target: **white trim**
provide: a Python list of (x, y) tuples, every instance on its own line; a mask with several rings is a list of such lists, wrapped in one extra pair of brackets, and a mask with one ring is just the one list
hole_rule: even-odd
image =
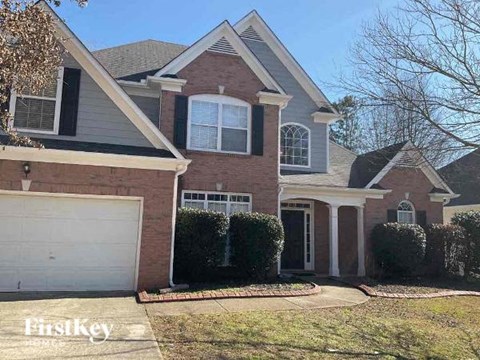
[(138, 291), (138, 283), (140, 259), (141, 246), (143, 222), (144, 202), (144, 198), (135, 196), (125, 196), (103, 195), (68, 193), (33, 192), (29, 192), (10, 190), (0, 190), (0, 195), (21, 196), (46, 197), (55, 198), (65, 198), (82, 199), (105, 200), (135, 201), (140, 203), (139, 206), (139, 227), (137, 237), (137, 245), (135, 258), (136, 260), (134, 275), (134, 291)]
[(275, 54), (283, 64), (295, 78), (319, 108), (326, 106), (332, 109), (338, 117), (338, 114), (326, 97), (305, 71), (293, 57), (282, 43), (256, 11), (252, 11), (234, 25), (234, 28), (238, 34), (240, 34), (251, 25), (254, 29)]
[[(181, 197), (181, 208), (185, 207), (185, 201), (190, 202), (203, 202), (204, 210), (208, 210), (208, 202), (226, 203), (227, 206), (226, 211), (227, 217), (230, 213), (231, 204), (248, 204), (245, 202), (231, 202), (229, 198), (233, 195), (234, 196), (244, 196), (249, 197), (248, 212), (252, 212), (253, 196), (251, 193), (230, 192), (218, 191), (206, 191), (188, 190), (184, 189), (186, 190), (182, 190)], [(190, 193), (201, 194), (205, 195), (205, 200), (192, 200), (184, 198), (185, 193)], [(208, 200), (207, 196), (211, 194), (226, 195), (229, 199), (226, 201), (220, 201)]]
[(25, 161), (82, 165), (88, 165), (110, 167), (118, 167), (138, 169), (177, 171), (187, 166), (192, 161), (172, 158), (167, 158), (112, 154), (98, 153), (67, 150), (43, 149), (25, 147), (5, 146), (0, 149), (0, 159), (5, 160)]
[(146, 83), (140, 82), (129, 81), (121, 80), (117, 80), (117, 81), (128, 95), (148, 97), (151, 98), (160, 98), (160, 91), (157, 89), (152, 89), (148, 87)]
[(182, 92), (183, 88), (186, 84), (188, 80), (182, 79), (163, 77), (151, 76), (147, 76), (146, 80), (148, 85), (148, 83), (159, 84), (161, 88), (162, 91)]
[(445, 204), (443, 205), (447, 205), (450, 201), (452, 199), (460, 197), (460, 194), (450, 194), (434, 193), (430, 193), (429, 196), (431, 202), (440, 202)]
[(338, 227), (339, 213), (340, 204), (328, 204), (327, 206), (329, 210), (329, 257), (330, 261), (329, 268), (329, 275), (335, 277), (340, 277), (339, 262), (339, 231)]
[(175, 284), (173, 280), (174, 274), (174, 263), (175, 241), (175, 231), (177, 212), (178, 202), (177, 204), (178, 198), (178, 178), (186, 172), (187, 168), (185, 168), (176, 172), (174, 181), (172, 205), (171, 239), (170, 250), (169, 274), (169, 284), (171, 288), (175, 287)]
[[(284, 168), (311, 168), (311, 157), (312, 153), (311, 148), (312, 150), (311, 137), (311, 130), (306, 126), (300, 123), (292, 122), (289, 122), (281, 124), (280, 129), (280, 165)], [(286, 126), (290, 126), (288, 125), (292, 125), (300, 127), (305, 129), (308, 133), (308, 164), (306, 165), (301, 165), (289, 164), (281, 163), (281, 156), (282, 150), (281, 146), (282, 140), (281, 136), (282, 132), (281, 129)]]
[(374, 178), (364, 187), (370, 189), (374, 184), (378, 184), (391, 169), (397, 165), (405, 154), (412, 155), (412, 157), (418, 165), (416, 167), (421, 169), (425, 175), (429, 180), (435, 188), (436, 187), (441, 188), (449, 192), (446, 194), (441, 194), (445, 197), (449, 197), (449, 195), (455, 195), (454, 193), (441, 177), (438, 173), (418, 149), (409, 141), (402, 147), (402, 148)]
[[(407, 200), (402, 200), (398, 203), (397, 208), (397, 222), (407, 224), (415, 224), (417, 223), (416, 212), (414, 204), (411, 201)], [(404, 213), (413, 215), (412, 216), (412, 221), (414, 222), (410, 223), (400, 222), (400, 216), (401, 212), (403, 215)], [(410, 206), (412, 210), (400, 210), (398, 209), (402, 203), (405, 203), (409, 205)]]
[(258, 91), (256, 95), (259, 99), (259, 103), (262, 104), (271, 105), (275, 105), (280, 107), (280, 109), (284, 109), (288, 104), (288, 103), (293, 97), (294, 96), (274, 93), (262, 91)]
[[(289, 200), (282, 203), (305, 204), (311, 205), (309, 208), (303, 208), (287, 207), (280, 205), (280, 211), (286, 210), (299, 211), (304, 211), (304, 270), (308, 270), (311, 271), (315, 270), (315, 230), (314, 203), (313, 201), (297, 200)], [(310, 262), (307, 261), (307, 213), (310, 217), (310, 250)], [(290, 270), (288, 269), (282, 269), (285, 270)]]
[(343, 118), (343, 116), (338, 114), (321, 112), (315, 112), (311, 115), (315, 123), (323, 123), (328, 125), (333, 123)]
[[(239, 99), (224, 95), (208, 94), (201, 94), (197, 95), (189, 96), (188, 103), (187, 138), (187, 149), (197, 151), (221, 153), (245, 155), (251, 155), (251, 136), (252, 130), (251, 107), (249, 103)], [(217, 124), (216, 126), (217, 130), (217, 145), (216, 149), (197, 148), (191, 147), (191, 137), (192, 133), (191, 129), (192, 125), (191, 121), (192, 113), (192, 101), (198, 101), (214, 103), (218, 105)], [(245, 131), (247, 132), (247, 141), (246, 152), (227, 151), (222, 149), (222, 128), (231, 129), (235, 129)], [(223, 126), (223, 105), (231, 105), (245, 107), (247, 108), (247, 128), (236, 128), (225, 126)], [(211, 127), (216, 127), (212, 125)]]
[(45, 1), (41, 1), (37, 3), (53, 16), (57, 29), (57, 34), (60, 39), (63, 39), (62, 44), (65, 48), (111, 99), (116, 105), (130, 120), (145, 137), (157, 148), (169, 150), (178, 159), (184, 159), (183, 156), (149, 119), (105, 69), (69, 28), (65, 24)]
[[(12, 128), (19, 132), (58, 135), (59, 129), (61, 109), (63, 87), (64, 67), (59, 67), (57, 75), (57, 79), (56, 94), (55, 98), (51, 97), (44, 96), (24, 95), (19, 95), (16, 91), (12, 91), (10, 99), (9, 108), (10, 113), (13, 117), (8, 125)], [(18, 98), (25, 99), (33, 99), (51, 101), (55, 101), (55, 109), (54, 118), (53, 129), (52, 131), (27, 128), (15, 127), (15, 121), (16, 103)]]
[(357, 276), (362, 277), (366, 276), (365, 259), (365, 241), (364, 218), (364, 212), (365, 206), (356, 206), (357, 214), (357, 264), (358, 262)]
[(176, 74), (203, 53), (208, 50), (210, 46), (214, 44), (223, 37), (227, 40), (267, 88), (278, 91), (282, 94), (286, 94), (280, 86), (246, 45), (228, 22), (224, 21), (218, 26), (190, 47), (156, 73), (154, 77), (160, 77), (166, 74)]

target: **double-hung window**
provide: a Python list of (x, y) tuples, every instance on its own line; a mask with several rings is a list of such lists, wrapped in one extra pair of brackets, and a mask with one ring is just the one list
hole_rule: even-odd
[(310, 167), (310, 130), (304, 126), (299, 124), (290, 123), (282, 126), (281, 131), (280, 145), (281, 147), (281, 164), (286, 165), (304, 167)]
[(250, 154), (251, 109), (249, 104), (241, 100), (221, 95), (196, 95), (189, 98), (189, 133), (187, 147), (193, 150), (200, 150), (220, 152)]
[(9, 125), (19, 131), (35, 133), (58, 134), (62, 93), (63, 77), (63, 68), (60, 68), (58, 75), (53, 76), (49, 84), (42, 90), (36, 93), (29, 91), (20, 94), (13, 92), (10, 101), (10, 113), (13, 114), (13, 122)]

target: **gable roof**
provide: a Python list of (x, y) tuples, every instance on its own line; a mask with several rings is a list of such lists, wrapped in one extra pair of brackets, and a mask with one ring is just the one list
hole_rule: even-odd
[(480, 148), (479, 150), (475, 150), (440, 169), (439, 173), (445, 178), (452, 190), (461, 195), (457, 198), (452, 200), (448, 205), (449, 206), (480, 204)]
[(91, 52), (95, 57), (108, 71), (113, 77), (119, 80), (138, 81), (144, 79), (149, 75), (153, 75), (157, 72), (164, 66), (188, 48), (189, 46), (148, 39), (148, 40), (141, 41), (95, 51)]
[(169, 150), (177, 159), (186, 160), (183, 156), (149, 119), (140, 109), (98, 61), (78, 38), (58, 16), (48, 3), (43, 0), (37, 3), (37, 6), (42, 6), (53, 16), (59, 37), (63, 40), (62, 44), (66, 49), (103, 90), (115, 104), (150, 142), (155, 148)]
[(361, 188), (365, 187), (386, 167), (388, 163), (394, 159), (396, 155), (400, 152), (407, 142), (399, 143), (360, 155), (357, 157), (352, 165), (352, 176), (350, 179), (349, 186), (354, 187)]
[(286, 94), (282, 88), (266, 69), (254, 54), (246, 45), (233, 28), (228, 21), (224, 21), (210, 32), (187, 49), (167, 64), (155, 74), (156, 78), (168, 75), (172, 75), (177, 73), (204, 52), (209, 49), (216, 46), (217, 42), (223, 42), (225, 47), (225, 41), (230, 45), (229, 48), (233, 49), (247, 64), (269, 90), (274, 90), (281, 94)]
[[(389, 170), (397, 165), (405, 165), (408, 159), (404, 158), (408, 153), (416, 150), (409, 141), (396, 144), (374, 151), (358, 155), (330, 140), (329, 146), (330, 158), (329, 173), (316, 173), (298, 172), (283, 170), (281, 172), (280, 184), (284, 184), (304, 186), (316, 186), (338, 188), (371, 189), (383, 189), (377, 184)], [(432, 194), (443, 194), (450, 198), (454, 197), (454, 193), (446, 184), (440, 176), (425, 160), (418, 165), (432, 183)]]
[(320, 89), (288, 50), (257, 12), (255, 9), (234, 25), (234, 28), (239, 35), (246, 31), (248, 35), (247, 38), (251, 39), (258, 36), (261, 40), (265, 41), (282, 63), (291, 73), (312, 99), (318, 107), (320, 112), (331, 112), (336, 115), (339, 115), (330, 102)]

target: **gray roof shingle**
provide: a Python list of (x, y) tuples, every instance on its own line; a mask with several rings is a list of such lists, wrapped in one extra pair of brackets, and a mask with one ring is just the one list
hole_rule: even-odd
[(334, 142), (330, 141), (330, 169), (329, 173), (310, 173), (286, 171), (282, 171), (280, 183), (284, 184), (335, 187), (344, 188), (364, 188), (388, 163), (404, 146), (406, 142), (400, 143), (364, 154), (358, 156), (352, 152), (340, 146)]
[(148, 75), (152, 75), (184, 51), (188, 46), (160, 41), (154, 40), (146, 40), (119, 46), (117, 46), (91, 52), (113, 77), (120, 80), (139, 81)]
[(438, 171), (441, 176), (443, 176), (450, 187), (456, 194), (461, 194), (460, 197), (451, 200), (447, 206), (469, 205), (476, 204), (480, 204), (480, 149), (468, 154), (442, 168)]

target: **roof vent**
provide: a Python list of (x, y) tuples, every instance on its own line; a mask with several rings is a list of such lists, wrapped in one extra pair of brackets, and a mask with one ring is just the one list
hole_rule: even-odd
[(225, 37), (223, 37), (220, 39), (207, 50), (226, 54), (233, 55), (239, 55), (236, 51)]
[(242, 32), (240, 36), (243, 38), (251, 40), (259, 41), (263, 41), (263, 40), (260, 36), (255, 30), (252, 26), (250, 26)]

